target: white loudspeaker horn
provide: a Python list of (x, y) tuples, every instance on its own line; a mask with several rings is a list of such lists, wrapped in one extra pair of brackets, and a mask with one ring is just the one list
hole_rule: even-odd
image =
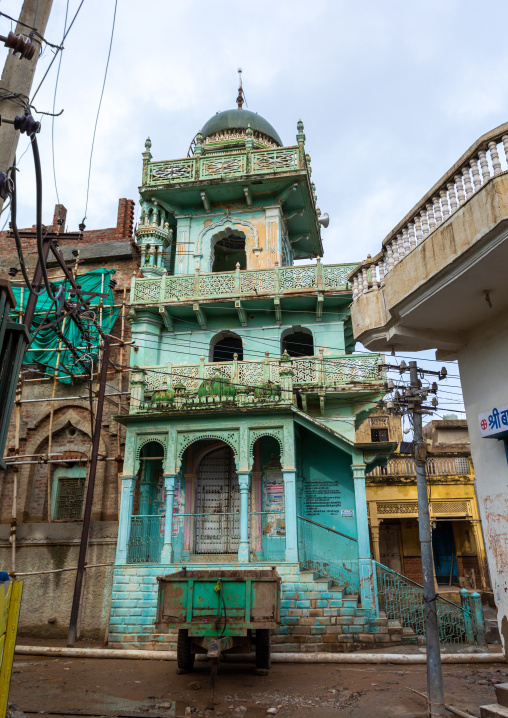
[(327, 228), (329, 224), (330, 219), (328, 213), (325, 213), (325, 214), (320, 217), (319, 216), (318, 222), (325, 228)]

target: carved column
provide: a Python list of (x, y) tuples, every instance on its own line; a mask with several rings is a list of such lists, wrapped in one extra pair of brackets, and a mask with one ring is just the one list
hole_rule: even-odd
[(298, 562), (297, 528), (297, 513), (296, 490), (296, 471), (292, 470), (283, 469), (284, 491), (285, 513), (286, 544), (285, 553), (285, 560), (289, 562)]
[(250, 471), (238, 471), (238, 477), (240, 492), (240, 540), (238, 554), (238, 561), (241, 563), (248, 563), (250, 555), (249, 532), (249, 499), (250, 481), (251, 475)]
[(134, 490), (136, 479), (136, 475), (121, 475), (121, 497), (119, 517), (118, 537), (116, 557), (115, 563), (119, 564), (126, 564), (127, 560), (128, 546), (130, 531), (133, 501)]
[(173, 504), (176, 481), (176, 474), (164, 474), (164, 480), (166, 495), (166, 509), (164, 527), (164, 542), (161, 557), (161, 564), (172, 563), (173, 555), (172, 543), (173, 521)]

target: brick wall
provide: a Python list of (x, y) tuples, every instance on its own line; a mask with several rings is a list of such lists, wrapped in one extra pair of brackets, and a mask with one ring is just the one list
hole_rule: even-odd
[[(21, 404), (19, 455), (42, 454), (48, 451), (48, 439), (51, 419), (53, 423), (52, 452), (67, 456), (74, 452), (90, 454), (91, 438), (88, 386), (85, 382), (77, 380), (71, 385), (56, 383), (32, 372), (24, 372), (22, 400), (41, 400)], [(82, 242), (60, 241), (60, 246), (69, 257), (74, 246), (80, 249), (80, 274), (103, 267), (116, 269), (115, 279), (119, 282), (114, 292), (116, 305), (121, 305), (124, 297), (128, 303), (132, 274), (138, 268), (138, 254), (132, 239), (134, 212), (134, 200), (119, 199), (116, 225), (105, 229), (86, 229)], [(93, 508), (93, 520), (116, 520), (118, 515), (118, 473), (121, 463), (100, 460), (123, 454), (123, 438), (126, 431), (112, 419), (112, 415), (123, 412), (116, 397), (105, 401), (99, 465)], [(17, 523), (48, 521), (48, 465), (42, 456), (42, 464), (20, 464), (17, 472), (18, 490)], [(9, 523), (11, 518), (14, 472), (12, 468), (0, 474), (0, 523)], [(18, 266), (13, 238), (6, 232), (0, 232), (0, 277), (11, 266)], [(107, 392), (128, 391), (128, 373), (110, 368), (107, 379)], [(67, 210), (63, 205), (56, 205), (49, 230), (64, 233)], [(29, 272), (36, 265), (35, 233), (22, 240)], [(111, 360), (117, 364), (130, 365), (130, 349), (113, 346), (111, 350)], [(15, 414), (14, 410), (6, 446), (6, 456), (13, 456), (15, 448)], [(122, 310), (111, 333), (119, 338), (122, 328)], [(130, 326), (123, 311), (124, 341), (130, 341)], [(62, 271), (50, 264), (49, 275), (58, 278)], [(123, 397), (123, 411), (126, 411), (128, 397)], [(66, 430), (70, 426), (76, 429), (71, 437)], [(43, 401), (53, 396), (57, 400), (53, 402)], [(70, 399), (76, 396), (84, 396), (83, 400)], [(64, 221), (58, 225), (59, 217)]]
[(408, 578), (420, 584), (420, 586), (423, 582), (422, 566), (421, 561), (421, 556), (416, 557), (412, 557), (404, 556), (404, 575)]

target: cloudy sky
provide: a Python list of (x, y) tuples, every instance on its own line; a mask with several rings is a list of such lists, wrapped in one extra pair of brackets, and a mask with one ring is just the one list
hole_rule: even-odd
[[(432, 185), (480, 135), (508, 120), (507, 47), (508, 5), (505, 0), (369, 0), (259, 0), (243, 3), (233, 0), (119, 0), (110, 66), (94, 149), (86, 226), (90, 229), (115, 225), (118, 197), (137, 198), (144, 141), (150, 135), (154, 159), (162, 160), (186, 156), (190, 140), (212, 114), (235, 106), (238, 66), (242, 67), (248, 108), (268, 118), (287, 145), (294, 144), (297, 119), (303, 119), (320, 208), (331, 215), (331, 223), (323, 233), (326, 262), (355, 262), (379, 251), (381, 240)], [(91, 140), (106, 63), (115, 0), (86, 0), (64, 45), (55, 109), (65, 111), (54, 123), (56, 174), (60, 200), (68, 209), (68, 228), (74, 231), (84, 215)], [(51, 119), (45, 117), (39, 138), (44, 170), (44, 218), (50, 222), (56, 197), (52, 172)], [(19, 225), (34, 223), (33, 166), (28, 152), (21, 161)], [(55, 43), (62, 38), (67, 0), (55, 0), (45, 36)], [(58, 65), (56, 61), (34, 103), (38, 110), (51, 111)], [(21, 1), (2, 0), (0, 10), (17, 16)], [(47, 49), (38, 66), (35, 88), (53, 56)], [(73, 17), (80, 0), (69, 0), (69, 17)], [(0, 27), (7, 32), (10, 22), (0, 17)], [(17, 156), (26, 148), (27, 140), (22, 138)]]

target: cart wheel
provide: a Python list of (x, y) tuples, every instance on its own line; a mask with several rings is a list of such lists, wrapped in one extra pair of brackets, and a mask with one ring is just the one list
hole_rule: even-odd
[(177, 673), (185, 673), (193, 670), (195, 656), (191, 651), (191, 639), (189, 638), (187, 629), (181, 629), (178, 631), (177, 650)]
[(256, 629), (256, 669), (268, 670), (271, 666), (271, 635), (269, 629)]

